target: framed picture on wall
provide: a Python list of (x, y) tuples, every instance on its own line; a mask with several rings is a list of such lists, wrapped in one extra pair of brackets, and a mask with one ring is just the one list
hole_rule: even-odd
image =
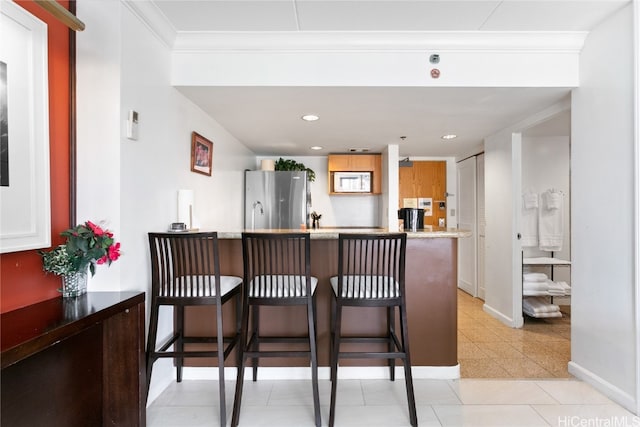
[(0, 12), (0, 39), (3, 43), (0, 54), (0, 254), (49, 247), (51, 243), (49, 132), (48, 75), (47, 25), (18, 5), (12, 2), (3, 2)]
[(191, 171), (211, 176), (212, 170), (212, 165), (213, 143), (209, 140), (196, 132), (192, 132), (191, 159)]

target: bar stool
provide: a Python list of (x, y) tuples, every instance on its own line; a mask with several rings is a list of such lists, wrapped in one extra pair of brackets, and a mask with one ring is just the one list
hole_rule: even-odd
[[(310, 237), (308, 233), (242, 233), (242, 239), (244, 274), (244, 283), (241, 336), (241, 361), (238, 369), (232, 421), (234, 427), (238, 425), (241, 405), (245, 367), (248, 359), (252, 359), (253, 381), (257, 381), (257, 370), (260, 357), (310, 357), (315, 424), (319, 427), (321, 422), (318, 386), (318, 370), (316, 340), (316, 320), (314, 295), (317, 285), (317, 278), (310, 276)], [(260, 332), (260, 306), (306, 306), (308, 335), (302, 337), (286, 336), (263, 336)], [(260, 347), (262, 343), (270, 345), (274, 343), (278, 344), (277, 349), (265, 350)], [(292, 350), (301, 343), (306, 344), (304, 350)], [(249, 320), (251, 316), (251, 330), (249, 330)]]
[[(220, 426), (226, 425), (226, 413), (224, 367), (224, 361), (239, 341), (240, 337), (240, 300), (242, 279), (238, 277), (220, 275), (217, 232), (199, 232), (197, 233), (148, 233), (151, 257), (152, 277), (151, 311), (147, 349), (147, 395), (148, 395), (153, 364), (159, 358), (173, 358), (176, 363), (177, 383), (182, 381), (183, 357), (212, 357), (217, 358), (219, 377)], [(216, 318), (211, 320), (216, 326), (216, 337), (200, 337), (184, 336), (184, 307), (211, 305), (216, 307)], [(159, 310), (160, 306), (174, 306), (174, 329), (172, 337), (156, 351), (156, 345)], [(222, 306), (235, 297), (236, 305), (236, 323), (233, 334), (224, 337)], [(215, 343), (216, 349), (211, 351), (193, 350), (185, 350), (184, 345), (191, 343)], [(174, 351), (166, 350), (174, 344)]]
[[(388, 359), (391, 382), (395, 379), (395, 359), (401, 359), (404, 365), (405, 381), (411, 426), (417, 426), (417, 420), (410, 359), (405, 290), (406, 233), (386, 233), (384, 234), (340, 234), (338, 252), (338, 275), (330, 278), (333, 295), (331, 306), (331, 393), (329, 426), (334, 426), (337, 383), (338, 361), (342, 358), (367, 359)], [(353, 336), (342, 337), (341, 333), (342, 311), (343, 307), (387, 307), (387, 326), (384, 336), (372, 337)], [(340, 351), (341, 343), (387, 343), (387, 351)], [(401, 342), (396, 334), (395, 328), (396, 306), (399, 312)]]

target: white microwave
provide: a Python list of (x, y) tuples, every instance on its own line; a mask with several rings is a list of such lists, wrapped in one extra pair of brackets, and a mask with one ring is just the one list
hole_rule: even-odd
[(333, 181), (333, 193), (371, 193), (371, 172), (334, 172)]

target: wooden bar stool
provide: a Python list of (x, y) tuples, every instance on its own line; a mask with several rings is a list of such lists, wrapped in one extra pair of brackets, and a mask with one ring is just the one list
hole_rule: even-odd
[[(339, 234), (338, 275), (330, 278), (333, 295), (331, 307), (331, 382), (331, 393), (329, 426), (334, 426), (337, 383), (338, 362), (340, 358), (371, 359), (389, 359), (390, 380), (395, 380), (395, 359), (403, 360), (410, 421), (411, 426), (417, 426), (417, 419), (410, 360), (405, 288), (406, 233), (387, 233), (383, 234)], [(342, 307), (387, 307), (387, 326), (385, 336), (371, 337), (341, 337)], [(340, 351), (341, 343), (383, 343), (387, 345), (387, 351)], [(396, 307), (399, 312), (401, 341), (399, 340), (395, 330)]]
[[(244, 283), (241, 336), (241, 360), (238, 371), (231, 426), (238, 426), (241, 405), (245, 367), (248, 359), (252, 359), (253, 381), (256, 381), (259, 358), (266, 357), (309, 357), (311, 366), (315, 424), (319, 427), (321, 422), (318, 386), (318, 370), (316, 340), (316, 320), (314, 295), (317, 285), (317, 278), (310, 276), (310, 238), (308, 233), (242, 233), (242, 239), (244, 274)], [(308, 327), (306, 336), (263, 336), (260, 332), (260, 306), (306, 306)], [(268, 344), (271, 350), (261, 349), (261, 344)], [(291, 349), (299, 347), (302, 342), (304, 349), (300, 350)], [(249, 330), (249, 320), (251, 316), (251, 330)], [(273, 343), (279, 345), (274, 350)]]
[[(238, 277), (220, 275), (217, 232), (199, 232), (197, 233), (149, 233), (149, 241), (151, 257), (152, 277), (151, 311), (147, 349), (147, 394), (148, 394), (153, 364), (159, 358), (172, 358), (176, 361), (177, 381), (182, 382), (183, 357), (217, 357), (219, 383), (220, 426), (226, 426), (226, 413), (224, 367), (224, 361), (239, 341), (240, 337), (240, 300), (242, 279)], [(216, 318), (211, 320), (216, 326), (216, 337), (192, 337), (184, 335), (184, 307), (201, 305), (211, 305), (216, 307)], [(159, 310), (160, 306), (174, 306), (174, 331), (172, 337), (156, 351), (156, 345)], [(222, 306), (235, 297), (236, 304), (236, 323), (233, 334), (224, 337)], [(190, 343), (212, 343), (216, 345), (215, 351), (185, 350), (184, 345)], [(173, 345), (174, 351), (168, 350)]]

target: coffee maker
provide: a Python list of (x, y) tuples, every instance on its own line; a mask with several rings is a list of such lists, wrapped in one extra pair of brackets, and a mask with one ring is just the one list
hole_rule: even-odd
[(402, 208), (398, 210), (398, 219), (404, 220), (404, 231), (415, 231), (419, 230), (424, 229), (424, 209), (412, 208)]

